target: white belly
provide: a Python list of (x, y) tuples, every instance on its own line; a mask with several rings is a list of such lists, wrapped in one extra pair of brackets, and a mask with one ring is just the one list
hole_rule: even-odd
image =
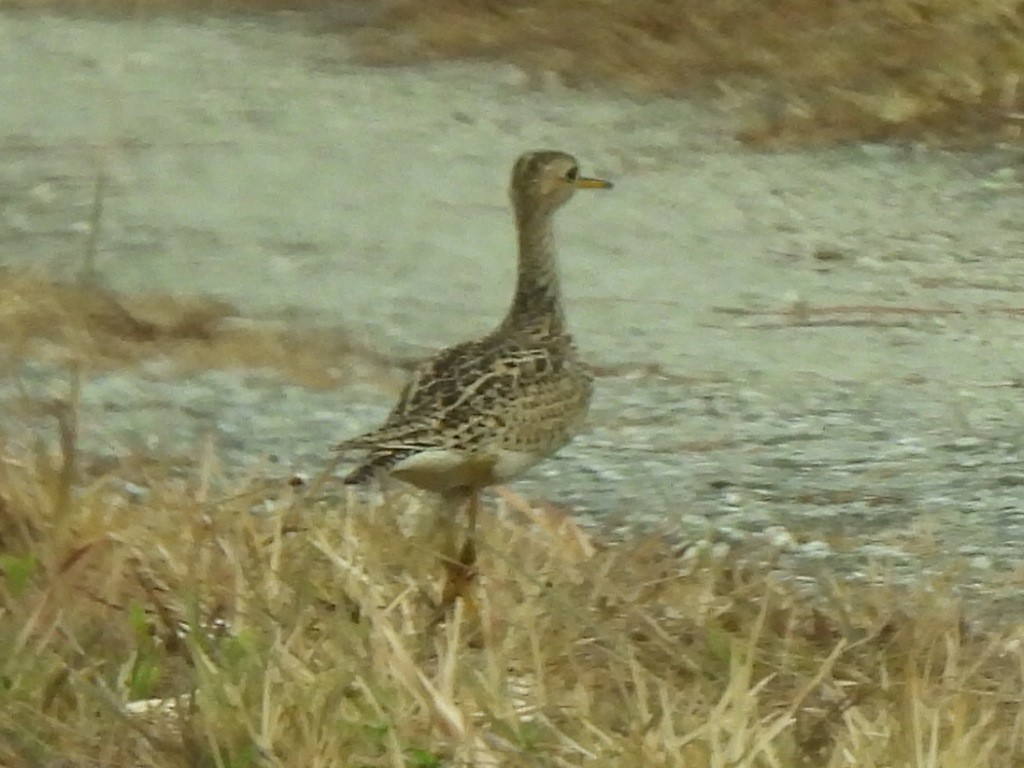
[(535, 454), (495, 448), (478, 454), (456, 449), (435, 449), (418, 453), (403, 460), (393, 467), (392, 474), (397, 478), (426, 489), (441, 492), (457, 488), (480, 488), (497, 483), (504, 483), (518, 476), (537, 463), (540, 457)]
[(535, 454), (500, 449), (496, 452), (497, 458), (492, 472), (498, 482), (506, 482), (524, 473), (538, 462), (540, 457)]

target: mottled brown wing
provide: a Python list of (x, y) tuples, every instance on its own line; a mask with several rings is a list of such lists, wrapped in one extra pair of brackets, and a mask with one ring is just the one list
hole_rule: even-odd
[(486, 346), (480, 339), (459, 344), (441, 351), (416, 366), (385, 423), (385, 427), (406, 423), (415, 419), (417, 415), (430, 414), (443, 402), (445, 393), (464, 385), (474, 377), (473, 370), (478, 368), (488, 356)]
[(384, 425), (378, 429), (340, 444), (338, 450), (362, 449), (370, 451), (362, 466), (352, 476), (359, 480), (373, 469), (387, 469), (402, 458), (433, 448), (456, 448), (470, 451), (487, 444), (525, 453), (548, 454), (569, 440), (586, 412), (590, 396), (590, 375), (577, 361), (568, 335), (543, 338), (525, 334), (469, 342), (440, 352), (417, 367)]
[(366, 449), (387, 445), (392, 446), (411, 444), (427, 447), (424, 443), (434, 433), (436, 442), (435, 414), (430, 403), (435, 403), (441, 380), (451, 379), (451, 372), (465, 355), (475, 353), (480, 341), (472, 341), (448, 348), (417, 364), (383, 425), (375, 429), (339, 443), (333, 448), (340, 451)]
[(497, 343), (492, 339), (466, 343), (444, 350), (417, 367), (385, 423), (380, 429), (349, 442), (349, 447), (368, 447), (382, 443), (401, 443), (472, 446), (495, 434), (508, 434), (518, 430), (533, 431), (529, 421), (557, 419), (559, 412), (585, 407), (590, 392), (586, 376), (579, 370), (567, 336), (544, 339), (511, 336)]

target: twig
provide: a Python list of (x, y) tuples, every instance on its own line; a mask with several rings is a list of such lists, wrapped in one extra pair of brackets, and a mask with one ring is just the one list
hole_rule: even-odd
[(108, 161), (105, 153), (97, 152), (97, 170), (90, 219), (89, 231), (83, 261), (82, 268), (79, 278), (81, 283), (85, 285), (95, 285), (97, 281), (96, 261), (101, 227), (103, 208), (108, 179)]

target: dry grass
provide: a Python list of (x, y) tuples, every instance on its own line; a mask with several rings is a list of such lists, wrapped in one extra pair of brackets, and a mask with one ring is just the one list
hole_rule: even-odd
[[(1024, 4), (1018, 0), (687, 0), (517, 0), (511, 3), (488, 0), (353, 0), (347, 5), (365, 26), (353, 35), (364, 60), (375, 63), (416, 63), (433, 59), (479, 58), (515, 62), (533, 77), (551, 73), (570, 85), (604, 84), (630, 93), (712, 97), (747, 119), (740, 138), (757, 147), (827, 144), (850, 140), (914, 139), (954, 145), (974, 145), (995, 140), (1021, 142), (1024, 119)], [(323, 9), (309, 0), (21, 0), (3, 0), (2, 5), (24, 8), (56, 7), (124, 12), (265, 10), (282, 8)]]
[[(218, 476), (213, 455), (188, 474), (155, 458), (125, 457), (93, 472), (77, 451), (75, 385), (68, 398), (47, 407), (60, 423), (58, 444), (17, 456), (0, 441), (0, 764), (8, 768), (74, 765), (187, 767), (300, 766), (699, 766), (1018, 767), (1024, 763), (1024, 629), (967, 627), (948, 584), (938, 580), (913, 591), (846, 584), (820, 587), (817, 600), (773, 578), (757, 558), (688, 556), (657, 537), (618, 543), (591, 540), (554, 512), (539, 512), (507, 493), (484, 523), (475, 606), (463, 606), (445, 624), (433, 624), (441, 587), (432, 509), (417, 497), (397, 495), (373, 505), (257, 479), (234, 486)], [(264, 337), (223, 337), (228, 308), (167, 297), (133, 299), (3, 272), (0, 276), (0, 333), (13, 352), (131, 367), (155, 354), (215, 365), (276, 359)], [(273, 514), (253, 514), (270, 497), (277, 499)], [(249, 340), (257, 351), (231, 353)], [(215, 352), (188, 351), (196, 345), (210, 344)]]
[(687, 559), (657, 538), (616, 545), (587, 541), (573, 526), (523, 511), (512, 496), (485, 522), (476, 611), (461, 610), (446, 624), (431, 626), (440, 576), (428, 523), (432, 513), (415, 498), (396, 496), (375, 507), (344, 499), (314, 501), (285, 495), (274, 516), (253, 516), (249, 506), (267, 492), (256, 484), (232, 490), (204, 470), (188, 483), (151, 468), (143, 495), (127, 496), (114, 473), (83, 483), (75, 482), (73, 421), (62, 446), (28, 461), (0, 451), (0, 764), (12, 768), (46, 765), (188, 766), (567, 766), (943, 766), (954, 768), (1024, 764), (1024, 647), (1019, 630), (1001, 633), (965, 629), (957, 604), (940, 590), (909, 594), (882, 588), (837, 586), (815, 603), (734, 560)]
[(142, 17), (165, 13), (184, 13), (221, 14), (237, 12), (250, 13), (287, 10), (314, 11), (323, 8), (322, 0), (0, 0), (0, 9), (5, 8), (22, 11), (52, 10), (77, 13), (95, 13), (121, 16), (127, 14)]
[(359, 35), (368, 61), (416, 61), (424, 58), (481, 57), (513, 61), (531, 73), (553, 72), (572, 85), (595, 83), (620, 87), (629, 92), (673, 95), (710, 94), (747, 115), (749, 122), (741, 137), (755, 146), (804, 145), (859, 139), (921, 138), (944, 143), (971, 143), (996, 139), (1020, 141), (1024, 104), (1024, 3), (1002, 0), (787, 0), (635, 0), (625, 3), (602, 0), (529, 0), (501, 4), (486, 0), (400, 0), (390, 6), (382, 27)]
[[(0, 441), (0, 764), (8, 768), (77, 765), (186, 767), (303, 766), (666, 766), (999, 768), (1024, 765), (1024, 628), (968, 627), (947, 583), (937, 580), (915, 591), (855, 585), (821, 585), (816, 600), (773, 578), (757, 557), (714, 559), (704, 549), (684, 553), (657, 537), (618, 543), (591, 540), (558, 514), (535, 510), (509, 493), (485, 519), (475, 600), (440, 626), (433, 622), (441, 588), (433, 510), (417, 497), (394, 495), (377, 504), (317, 494), (258, 478), (234, 486), (218, 476), (213, 455), (189, 475), (155, 458), (126, 457), (92, 472), (77, 451), (75, 384), (68, 398), (47, 407), (59, 422), (57, 445), (41, 443), (33, 456), (16, 455)], [(158, 354), (186, 365), (245, 365), (284, 359), (272, 350), (296, 340), (225, 332), (230, 307), (169, 297), (133, 298), (0, 272), (0, 333), (12, 353), (88, 361), (88, 367), (133, 366)], [(277, 499), (273, 514), (253, 514), (270, 496)], [(279, 363), (283, 372), (305, 370), (303, 365)]]
[(63, 363), (72, 360), (87, 361), (91, 370), (132, 367), (158, 359), (180, 374), (211, 369), (271, 370), (285, 379), (309, 388), (330, 389), (357, 376), (389, 380), (391, 371), (405, 364), (362, 346), (340, 330), (290, 327), (282, 322), (242, 320), (228, 303), (211, 299), (154, 294), (123, 296), (93, 284), (56, 282), (37, 273), (0, 268), (0, 344), (15, 358), (35, 358)]

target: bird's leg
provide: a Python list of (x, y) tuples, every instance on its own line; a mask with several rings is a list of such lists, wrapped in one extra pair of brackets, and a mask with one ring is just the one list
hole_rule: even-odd
[(439, 551), (442, 562), (446, 570), (450, 570), (459, 560), (459, 552), (457, 538), (457, 518), (461, 513), (463, 505), (467, 502), (467, 498), (464, 494), (456, 493), (442, 495), (441, 518), (438, 522), (442, 529), (442, 534)]
[(457, 598), (461, 597), (468, 603), (472, 601), (466, 591), (476, 575), (475, 565), (476, 559), (475, 530), (479, 504), (479, 494), (474, 491), (461, 499), (466, 505), (468, 520), (466, 536), (456, 558), (454, 543), (449, 539), (451, 546), (444, 552), (443, 557), (446, 573), (446, 580), (443, 588), (441, 607), (445, 611), (452, 606)]
[(467, 574), (467, 579), (471, 579), (475, 575), (476, 549), (475, 540), (477, 519), (479, 508), (479, 492), (473, 492), (467, 503), (467, 525), (465, 539), (459, 553), (459, 564), (472, 573)]

